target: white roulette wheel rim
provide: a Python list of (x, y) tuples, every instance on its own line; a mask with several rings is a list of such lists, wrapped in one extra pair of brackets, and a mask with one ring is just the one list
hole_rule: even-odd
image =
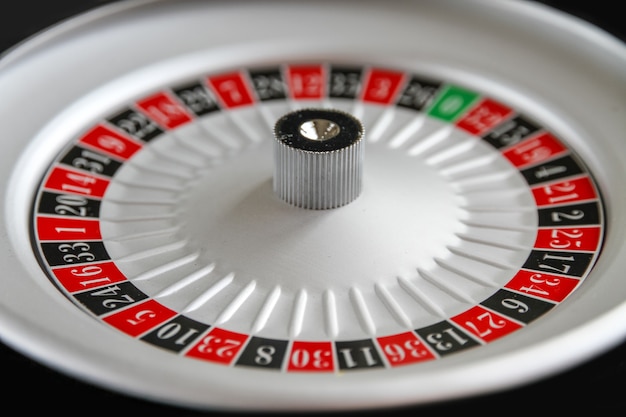
[[(623, 340), (626, 286), (621, 280), (626, 226), (620, 219), (626, 200), (619, 192), (624, 178), (623, 120), (618, 116), (624, 105), (624, 46), (592, 28), (523, 2), (398, 2), (396, 9), (373, 2), (362, 2), (358, 11), (351, 2), (243, 2), (235, 7), (232, 3), (144, 1), (111, 5), (66, 22), (9, 52), (0, 65), (0, 89), (7, 98), (0, 109), (7, 131), (2, 167), (3, 219), (1, 260), (5, 271), (0, 306), (3, 340), (18, 350), (68, 374), (130, 395), (200, 409), (309, 410), (359, 409), (424, 403), (490, 392), (536, 380), (579, 363)], [(250, 85), (246, 91), (255, 95), (249, 108), (227, 102), (216, 88), (221, 112), (193, 119), (188, 126), (163, 127), (163, 137), (188, 138), (204, 121), (210, 129), (236, 121), (245, 144), (231, 143), (232, 157), (221, 164), (214, 182), (186, 149), (191, 173), (200, 173), (199, 185), (214, 192), (235, 189), (227, 170), (249, 168), (252, 174), (241, 175), (245, 183), (259, 173), (270, 179), (271, 154), (260, 160), (272, 138), (251, 120), (263, 107), (273, 118), (294, 107), (345, 106), (362, 117), (372, 159), (365, 159), (364, 193), (346, 207), (322, 213), (282, 206), (267, 187), (253, 188), (262, 198), (244, 200), (250, 188), (228, 194), (232, 200), (208, 213), (221, 219), (238, 199), (261, 205), (257, 211), (270, 223), (258, 228), (252, 220), (245, 231), (220, 228), (234, 237), (230, 246), (202, 240), (201, 230), (216, 230), (217, 222), (203, 219), (197, 208), (211, 200), (193, 180), (162, 138), (134, 141), (146, 148), (125, 159), (111, 150), (86, 146), (94, 162), (113, 159), (124, 165), (110, 179), (110, 189), (95, 199), (103, 205), (97, 217), (103, 237), (97, 240), (125, 279), (159, 304), (207, 325), (204, 335), (242, 335), (240, 351), (223, 363), (215, 358), (187, 357), (199, 340), (176, 352), (137, 339), (159, 326), (136, 335), (103, 321), (110, 316), (81, 305), (80, 290), (69, 289), (56, 271), (74, 266), (73, 262), (55, 263), (43, 247), (50, 242), (73, 246), (77, 240), (48, 236), (37, 222), (50, 220), (53, 230), (76, 227), (67, 213), (51, 213), (37, 203), (50, 194), (72, 196), (63, 203), (83, 201), (85, 187), (103, 177), (81, 169), (83, 186), (46, 183), (70, 152), (99, 123), (123, 136), (111, 120), (119, 110), (196, 80), (206, 80), (209, 91), (226, 75), (238, 74), (237, 82), (265, 68), (280, 68), (288, 86), (285, 98), (267, 102)], [(531, 252), (546, 249), (533, 245), (537, 232), (535, 212), (546, 205), (531, 198), (547, 182), (524, 183), (523, 172), (545, 160), (527, 165), (506, 154), (506, 146), (476, 140), (489, 132), (474, 133), (437, 113), (437, 95), (425, 109), (403, 109), (396, 100), (412, 77), (439, 82), (441, 94), (458, 89), (477, 100), (490, 99), (539, 124), (583, 169), (573, 177), (588, 180), (595, 193), (588, 199), (599, 202), (597, 245), (581, 251), (591, 259), (574, 279), (564, 268), (557, 277), (582, 281), (547, 313), (526, 324), (517, 317), (506, 317), (517, 329), (497, 339), (481, 338), (453, 319), (476, 309), (501, 316), (484, 302), (502, 288), (528, 297), (527, 287), (513, 285), (509, 262), (535, 274), (547, 271), (522, 266)], [(452, 239), (484, 219), (471, 215), (452, 224), (445, 223), (458, 210), (456, 189), (439, 177), (464, 170), (457, 164), (463, 153), (494, 164), (495, 176), (509, 178), (519, 200), (502, 197), (500, 212), (516, 212), (519, 203), (530, 222), (508, 229), (499, 223), (487, 228), (509, 230), (522, 237), (514, 244), (487, 242), (494, 253), (509, 253), (510, 259), (487, 260), (465, 239), (457, 247)], [(340, 236), (357, 236), (341, 214), (360, 222), (373, 219), (371, 212), (389, 210), (389, 200), (372, 191), (378, 174), (393, 167), (399, 173), (427, 177), (431, 191), (422, 182), (401, 182), (401, 187), (421, 186), (420, 194), (402, 201), (422, 208), (439, 227), (428, 232), (438, 244), (418, 247), (428, 256), (401, 256), (391, 249), (378, 263), (358, 265), (364, 257), (374, 258), (378, 246), (352, 240), (324, 240), (338, 229)], [(183, 276), (190, 284), (214, 273), (208, 257), (216, 255), (237, 272), (216, 274), (194, 299), (175, 295), (189, 286), (165, 279), (171, 262), (145, 261), (145, 253), (178, 243), (152, 229), (140, 232), (154, 237), (155, 247), (125, 244), (138, 236), (109, 225), (130, 222), (113, 207), (120, 203), (148, 207), (131, 213), (173, 219), (190, 251), (174, 258), (182, 263), (198, 252), (198, 271)], [(475, 347), (446, 356), (429, 344), (431, 360), (395, 366), (398, 343), (383, 343), (406, 334), (425, 346), (429, 336), (419, 330), (443, 321), (475, 342)], [(361, 91), (350, 98), (297, 96), (291, 69), (320, 68), (323, 75), (344, 67), (362, 69)], [(311, 263), (298, 257), (298, 249), (267, 239), (267, 248), (284, 250), (284, 257), (254, 256), (255, 245), (242, 244), (246, 235), (261, 241), (270, 230), (288, 231), (278, 219), (293, 227), (299, 217), (327, 220), (302, 248), (310, 256), (336, 255), (348, 265), (335, 272), (336, 259)], [(166, 172), (173, 184), (183, 178), (186, 204), (181, 213), (152, 212), (151, 200), (134, 201), (129, 185), (161, 163), (152, 185)], [(285, 342), (284, 362), (273, 370), (241, 365), (252, 337)], [(459, 148), (427, 154), (440, 141), (422, 142), (410, 135), (385, 136), (389, 125), (401, 119), (407, 132), (415, 120), (462, 143)], [(380, 228), (370, 228), (387, 243), (405, 228), (401, 244), (421, 244), (415, 236), (427, 222), (407, 222), (411, 215), (400, 210), (398, 218), (382, 218)], [(323, 373), (304, 366), (299, 342), (328, 345), (332, 367)], [(495, 275), (480, 278), (464, 269), (467, 263), (445, 263), (456, 256), (477, 263)], [(398, 84), (388, 96), (375, 96), (372, 83), (398, 75)], [(462, 178), (451, 176), (465, 202), (475, 204)], [(251, 12), (244, 29), (229, 32), (243, 9)], [(441, 300), (420, 286), (424, 280), (444, 288)], [(278, 277), (282, 268), (304, 267), (296, 278)], [(106, 259), (78, 264), (87, 275)], [(212, 160), (208, 149), (198, 146), (198, 161)], [(424, 196), (431, 192), (442, 205), (429, 206)], [(242, 159), (257, 136), (262, 146)], [(374, 269), (370, 279), (340, 277), (347, 272), (360, 277)], [(267, 302), (247, 308), (256, 294)], [(554, 196), (556, 207), (570, 194)], [(471, 38), (475, 49), (457, 43)], [(234, 255), (243, 248), (249, 251), (240, 260)], [(351, 345), (365, 356), (351, 357)], [(396, 264), (389, 277), (377, 278)], [(565, 253), (546, 252), (551, 260)], [(316, 24), (302, 25), (301, 15)], [(270, 16), (282, 25), (267, 25)], [(385, 37), (370, 30), (376, 24)], [(490, 211), (476, 205), (473, 212)], [(452, 255), (437, 252), (454, 248)], [(305, 318), (320, 313), (318, 321)]]

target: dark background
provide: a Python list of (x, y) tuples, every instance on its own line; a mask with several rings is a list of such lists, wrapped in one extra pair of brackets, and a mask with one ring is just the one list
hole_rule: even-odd
[[(536, 383), (512, 390), (466, 399), (431, 405), (404, 408), (353, 412), (340, 414), (360, 416), (368, 415), (435, 414), (455, 412), (465, 414), (476, 412), (504, 416), (551, 412), (565, 413), (569, 412), (604, 411), (617, 412), (623, 416), (626, 409), (626, 340), (623, 344), (576, 368)], [(10, 408), (15, 414), (60, 412), (69, 415), (84, 415), (94, 412), (108, 416), (135, 414), (189, 417), (228, 415), (246, 415), (241, 413), (207, 412), (203, 413), (149, 402), (101, 389), (70, 378), (31, 360), (0, 343), (0, 376), (4, 384), (0, 395), (2, 407)], [(93, 7), (112, 2), (108, 0), (23, 0), (16, 2), (0, 0), (0, 53), (16, 43), (58, 21)], [(601, 1), (546, 0), (537, 2), (547, 4), (593, 23), (626, 42), (626, 16), (618, 10), (619, 2)], [(65, 394), (56, 393), (60, 386)]]

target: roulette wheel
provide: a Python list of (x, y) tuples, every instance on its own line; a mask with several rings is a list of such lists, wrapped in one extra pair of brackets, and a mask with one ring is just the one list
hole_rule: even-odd
[[(6, 51), (0, 62), (1, 119), (4, 123), (1, 329), (7, 357), (25, 364), (10, 377), (32, 387), (32, 371), (52, 378), (57, 409), (89, 396), (144, 410), (235, 411), (365, 411), (393, 408), (481, 407), (554, 390), (576, 375), (588, 384), (603, 373), (622, 379), (626, 284), (620, 279), (624, 266), (624, 163), (625, 49), (620, 39), (535, 2), (470, 2), (189, 1), (85, 2), (52, 19), (64, 22)], [(584, 387), (588, 398), (553, 398), (562, 407), (585, 399), (599, 405), (615, 398)], [(27, 35), (29, 23), (19, 22), (11, 46)], [(607, 368), (587, 368), (604, 359)], [(362, 153), (348, 153), (354, 143)]]

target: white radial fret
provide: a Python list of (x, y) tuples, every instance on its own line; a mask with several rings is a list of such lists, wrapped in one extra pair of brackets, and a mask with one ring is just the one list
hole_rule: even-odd
[(267, 295), (261, 309), (255, 319), (251, 328), (252, 333), (258, 333), (266, 326), (271, 314), (274, 310), (278, 301), (281, 296), (281, 290), (280, 286), (275, 286)]
[(400, 305), (394, 298), (391, 294), (388, 289), (381, 284), (376, 284), (375, 287), (376, 294), (378, 295), (383, 303), (391, 313), (392, 317), (398, 321), (398, 323), (406, 328), (411, 328), (412, 326), (411, 319), (405, 312)]
[[(165, 297), (169, 295), (174, 294), (186, 287), (197, 281), (206, 277), (214, 270), (215, 264), (209, 264), (209, 265), (198, 270), (186, 276), (181, 277), (178, 281), (164, 289), (155, 295), (155, 297)], [(189, 260), (185, 259), (185, 265)], [(175, 266), (179, 266), (182, 262), (181, 262)]]
[(441, 165), (458, 156), (461, 154), (462, 160), (467, 160), (469, 151), (475, 148), (479, 142), (478, 142), (473, 138), (463, 138), (458, 142), (445, 147), (445, 148), (437, 151), (425, 159), (426, 163), (433, 165)]
[(497, 284), (489, 280), (485, 279), (481, 276), (477, 274), (470, 273), (467, 269), (463, 269), (456, 266), (456, 264), (445, 260), (436, 258), (435, 260), (436, 264), (444, 269), (449, 271), (459, 276), (482, 285), (490, 287), (495, 287)]
[(289, 327), (289, 333), (291, 337), (296, 337), (302, 332), (304, 318), (307, 305), (308, 297), (307, 291), (301, 288), (298, 292), (294, 300), (290, 322)]
[(161, 256), (170, 252), (173, 252), (186, 246), (187, 242), (186, 240), (179, 240), (171, 243), (165, 244), (158, 246), (151, 247), (147, 249), (128, 254), (124, 256), (117, 257), (115, 261), (122, 262), (136, 262), (142, 260), (146, 258), (155, 257)]
[(464, 292), (447, 283), (445, 278), (438, 276), (430, 272), (428, 272), (422, 269), (419, 269), (418, 272), (420, 276), (434, 285), (446, 293), (460, 301), (468, 303), (475, 301)]
[(214, 324), (222, 324), (226, 322), (231, 319), (231, 318), (244, 303), (246, 300), (252, 293), (255, 289), (256, 285), (256, 281), (251, 281), (239, 291), (239, 292), (231, 301), (227, 306), (217, 317)]
[(234, 278), (234, 274), (230, 273), (232, 274), (228, 274), (212, 284), (208, 289), (200, 293), (196, 298), (192, 299), (190, 303), (184, 308), (183, 312), (190, 312), (198, 309), (203, 306), (218, 293), (231, 284)]
[(337, 309), (335, 293), (331, 290), (326, 290), (323, 295), (325, 326), (326, 332), (328, 336), (332, 339), (336, 338), (339, 333), (339, 322), (337, 314)]
[(415, 156), (425, 154), (438, 146), (449, 137), (452, 132), (453, 132), (454, 128), (450, 126), (444, 126), (432, 133), (428, 136), (419, 138), (418, 142), (411, 146), (408, 150), (408, 154), (411, 156)]
[(360, 324), (365, 332), (370, 335), (374, 335), (376, 332), (376, 326), (374, 321), (368, 309), (367, 305), (363, 296), (360, 290), (352, 286), (349, 291), (350, 299)]
[[(150, 279), (166, 272), (174, 270), (184, 265), (186, 265), (197, 260), (200, 252), (196, 252), (173, 260), (146, 271), (134, 277), (128, 278), (132, 281), (140, 281)], [(177, 291), (181, 283), (185, 282), (188, 278), (183, 278), (178, 280), (177, 285), (172, 289), (164, 290), (155, 296), (163, 296)], [(213, 269), (213, 265), (208, 266), (202, 269), (204, 270), (208, 268)]]
[(390, 148), (394, 149), (398, 149), (403, 147), (407, 143), (411, 137), (415, 137), (424, 125), (426, 120), (426, 116), (422, 114), (419, 114), (415, 116), (406, 124), (394, 134), (390, 137), (389, 144)]
[(383, 135), (393, 122), (396, 113), (394, 107), (388, 107), (378, 118), (373, 125), (373, 127), (368, 131), (366, 136), (369, 142), (377, 142), (382, 139)]
[(405, 291), (422, 306), (429, 312), (434, 315), (441, 318), (445, 317), (445, 313), (438, 304), (429, 297), (421, 290), (417, 286), (407, 279), (403, 277), (398, 277), (398, 283), (400, 287)]

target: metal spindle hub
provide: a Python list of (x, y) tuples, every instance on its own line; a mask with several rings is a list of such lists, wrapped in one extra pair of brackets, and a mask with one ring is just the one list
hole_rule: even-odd
[(351, 202), (358, 197), (362, 190), (363, 138), (364, 129), (361, 122), (346, 112), (330, 109), (302, 109), (287, 114), (278, 120), (275, 126), (274, 164), (275, 168), (273, 185), (275, 193), (283, 200), (298, 207), (310, 209), (327, 209), (339, 207)]

